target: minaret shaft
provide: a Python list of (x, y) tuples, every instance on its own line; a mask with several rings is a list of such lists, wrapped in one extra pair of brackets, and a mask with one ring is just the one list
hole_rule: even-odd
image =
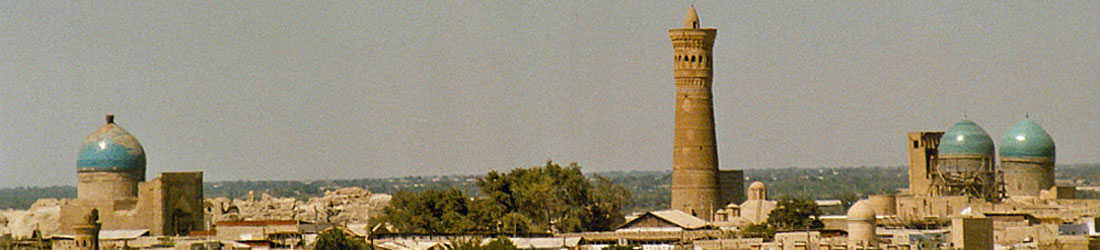
[(671, 29), (669, 35), (674, 49), (676, 98), (675, 125), (672, 184), (671, 189), (671, 209), (677, 209), (709, 221), (714, 211), (723, 207), (726, 204), (719, 204), (718, 159), (714, 126), (714, 117), (711, 92), (712, 70), (711, 52), (717, 30), (712, 28), (704, 29), (698, 27), (698, 19), (693, 7), (689, 12), (684, 29)]

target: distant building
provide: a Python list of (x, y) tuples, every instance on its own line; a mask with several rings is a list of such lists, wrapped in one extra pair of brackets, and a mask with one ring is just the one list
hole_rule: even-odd
[(777, 207), (777, 202), (772, 200), (768, 200), (767, 189), (763, 182), (756, 181), (750, 185), (746, 195), (748, 199), (739, 205), (735, 204), (729, 204), (724, 208), (717, 211), (714, 221), (716, 225), (724, 228), (735, 227), (739, 227), (743, 228), (753, 224), (765, 223), (768, 218), (771, 211)]
[(203, 231), (203, 207), (202, 172), (165, 172), (152, 181), (145, 182), (146, 162), (144, 149), (135, 137), (114, 123), (114, 115), (107, 115), (107, 123), (86, 138), (81, 148), (77, 163), (78, 181), (77, 189), (78, 195), (76, 200), (69, 200), (62, 203), (59, 217), (61, 234), (75, 235), (73, 227), (85, 222), (84, 218), (90, 211), (97, 210), (103, 231), (145, 229), (153, 235), (187, 235), (192, 231)]
[(282, 247), (294, 247), (303, 241), (303, 231), (307, 231), (311, 227), (312, 223), (306, 223), (293, 220), (266, 220), (262, 221), (225, 221), (217, 222), (215, 226), (216, 236), (215, 238), (220, 241), (236, 241), (255, 246)]
[[(1050, 135), (1040, 126), (1028, 117), (1016, 124), (1001, 137), (999, 147), (995, 147), (993, 140), (979, 125), (968, 119), (964, 119), (951, 127), (945, 132), (909, 132), (908, 137), (911, 146), (909, 150), (909, 187), (906, 193), (910, 195), (923, 196), (963, 196), (995, 202), (1008, 198), (1038, 197), (1044, 191), (1054, 187), (1055, 144)], [(999, 156), (1000, 165), (996, 166), (995, 156)]]
[[(1025, 118), (1004, 133), (997, 145), (982, 128), (972, 121), (965, 119), (955, 124), (944, 132), (912, 132), (908, 133), (909, 161), (909, 188), (894, 197), (894, 212), (898, 215), (888, 217), (893, 224), (914, 228), (934, 229), (950, 226), (951, 239), (947, 247), (974, 249), (990, 249), (1004, 247), (1019, 249), (1042, 249), (1088, 245), (1092, 248), (1100, 248), (1100, 239), (1087, 237), (1084, 232), (1088, 227), (1065, 224), (1070, 221), (1078, 221), (1100, 215), (1100, 200), (1076, 199), (1076, 187), (1054, 185), (1055, 142), (1044, 129), (1029, 118)], [(876, 212), (889, 210), (889, 200), (881, 200), (875, 207)]]

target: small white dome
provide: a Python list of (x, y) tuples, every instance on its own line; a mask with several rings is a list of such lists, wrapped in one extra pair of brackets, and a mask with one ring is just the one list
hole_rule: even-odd
[(860, 200), (853, 205), (848, 211), (847, 216), (849, 220), (873, 220), (876, 216), (874, 211), (869, 201), (867, 200)]

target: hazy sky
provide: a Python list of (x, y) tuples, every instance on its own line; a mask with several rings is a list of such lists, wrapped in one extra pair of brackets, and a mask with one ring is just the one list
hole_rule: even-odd
[[(76, 184), (76, 154), (83, 139), (104, 123), (104, 113), (117, 114), (116, 122), (139, 138), (147, 153), (149, 180), (162, 171), (202, 170), (205, 180), (314, 179), (481, 173), (553, 161), (580, 163), (586, 171), (671, 169), (674, 98), (672, 52), (667, 29), (681, 27), (689, 2), (581, 1), (344, 1), (336, 2), (244, 1), (215, 2), (149, 1), (138, 2), (0, 1), (0, 186)], [(714, 99), (721, 167), (726, 169), (906, 164), (906, 131), (945, 129), (966, 115), (984, 127), (996, 140), (1027, 113), (1056, 139), (1059, 163), (1100, 163), (1100, 1), (1043, 3), (1028, 1), (993, 3), (978, 1), (809, 1), (699, 1), (695, 2), (703, 26), (719, 29), (714, 54)]]

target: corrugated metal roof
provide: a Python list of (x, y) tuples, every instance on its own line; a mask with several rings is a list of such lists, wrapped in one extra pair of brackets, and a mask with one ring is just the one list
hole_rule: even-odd
[(260, 220), (258, 221), (220, 221), (215, 223), (216, 226), (262, 226), (285, 225), (289, 225), (308, 224), (305, 222), (301, 222), (293, 220)]
[(409, 241), (403, 241), (401, 242), (385, 242), (378, 244), (378, 248), (392, 250), (426, 250), (436, 248), (442, 244), (438, 242), (431, 242)]
[(679, 210), (662, 210), (660, 211), (654, 211), (650, 213), (654, 215), (666, 220), (670, 222), (686, 229), (698, 229), (707, 226), (707, 222), (699, 218), (691, 215)]
[(134, 230), (101, 230), (99, 233), (99, 239), (104, 240), (132, 239), (135, 239), (139, 237), (144, 236), (149, 234), (149, 230), (145, 229), (138, 229)]
[[(582, 237), (542, 237), (538, 238), (509, 238), (518, 249), (546, 249), (569, 248), (576, 247), (580, 241)], [(483, 245), (488, 242), (495, 239), (484, 239)]]
[(660, 211), (655, 211), (647, 212), (637, 217), (630, 219), (622, 225), (624, 226), (629, 225), (634, 221), (643, 218), (647, 215), (651, 215), (684, 229), (699, 229), (708, 226), (707, 222), (697, 217), (691, 215), (679, 210), (662, 210)]
[[(130, 240), (138, 238), (142, 236), (146, 236), (149, 234), (149, 230), (145, 229), (134, 229), (132, 230), (101, 230), (98, 236), (100, 240)], [(71, 239), (75, 238), (75, 235), (61, 234), (56, 234), (52, 236), (54, 238)]]

